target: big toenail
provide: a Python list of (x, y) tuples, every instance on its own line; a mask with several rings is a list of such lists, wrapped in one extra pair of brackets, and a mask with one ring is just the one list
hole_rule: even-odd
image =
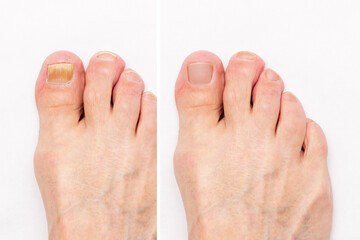
[(104, 60), (108, 60), (112, 61), (116, 59), (117, 57), (116, 55), (110, 52), (105, 51), (101, 51), (103, 52), (99, 52), (97, 55), (97, 58)]
[(49, 84), (62, 85), (69, 83), (72, 80), (73, 76), (73, 64), (69, 63), (58, 63), (54, 64), (49, 64), (48, 67), (47, 77), (47, 81)]
[(256, 60), (257, 56), (255, 54), (248, 52), (241, 52), (237, 53), (236, 57), (241, 60), (246, 60), (251, 61)]
[(127, 81), (135, 82), (140, 83), (142, 80), (140, 76), (134, 71), (130, 69), (126, 69), (126, 71), (125, 69), (123, 73), (125, 76)]
[(196, 63), (192, 63), (188, 65), (188, 79), (190, 83), (198, 85), (203, 84), (207, 84), (211, 82), (213, 73), (213, 66), (211, 63), (203, 62), (198, 62)]
[(266, 71), (266, 78), (270, 81), (275, 81), (280, 80), (278, 75), (276, 74), (272, 71)]

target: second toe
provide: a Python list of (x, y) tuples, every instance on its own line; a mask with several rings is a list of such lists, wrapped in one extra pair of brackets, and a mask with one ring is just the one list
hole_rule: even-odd
[(112, 105), (111, 107), (112, 90), (114, 86), (118, 80), (122, 71), (123, 71), (125, 64), (123, 60), (120, 57), (113, 53), (107, 52), (99, 52), (92, 57), (86, 71), (86, 83), (84, 93), (84, 105), (85, 119), (87, 123), (92, 124), (102, 124), (107, 118), (111, 112)]
[(223, 99), (224, 105), (224, 110), (225, 118), (226, 122), (231, 122), (236, 124), (248, 118), (251, 110), (251, 100), (252, 90), (260, 75), (263, 70), (264, 66), (264, 62), (261, 58), (254, 54), (249, 52), (239, 52), (232, 57), (230, 61), (226, 70), (225, 79), (225, 86)]
[(276, 125), (278, 121), (279, 114), (280, 108), (280, 103), (281, 95), (284, 89), (284, 84), (280, 76), (270, 69), (264, 70), (254, 88), (252, 96), (253, 107), (252, 112), (254, 115), (257, 126), (263, 130), (268, 130), (275, 134)]

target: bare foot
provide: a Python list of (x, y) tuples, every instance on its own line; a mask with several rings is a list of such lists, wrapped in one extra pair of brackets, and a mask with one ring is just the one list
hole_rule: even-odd
[(143, 93), (144, 83), (138, 74), (131, 70), (124, 70), (125, 63), (119, 56), (108, 52), (101, 52), (93, 56), (85, 73), (81, 60), (72, 53), (61, 51), (50, 55), (44, 62), (36, 84), (36, 98), (40, 119), (40, 127), (39, 140), (34, 159), (36, 177), (40, 188), (46, 211), (50, 239), (156, 239), (156, 97), (150, 93)]
[(327, 148), (325, 136), (317, 124), (306, 117), (300, 102), (294, 95), (288, 92), (283, 93), (284, 85), (280, 77), (272, 70), (264, 68), (264, 61), (253, 53), (239, 52), (231, 58), (225, 75), (221, 61), (213, 54), (206, 52), (196, 52), (185, 59), (176, 84), (176, 100), (179, 114), (180, 126), (179, 138), (174, 160), (176, 178), (181, 192), (186, 212), (190, 239), (293, 239), (320, 240), (329, 239), (332, 219), (332, 197), (330, 180), (327, 167)]

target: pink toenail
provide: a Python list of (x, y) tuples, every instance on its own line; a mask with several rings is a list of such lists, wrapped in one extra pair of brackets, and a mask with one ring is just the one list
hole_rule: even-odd
[(104, 60), (107, 60), (112, 61), (116, 59), (117, 57), (116, 55), (110, 52), (105, 51), (101, 51), (103, 52), (99, 52), (97, 55), (97, 58)]
[(236, 57), (241, 60), (246, 60), (251, 61), (256, 60), (257, 56), (255, 54), (248, 52), (240, 52), (236, 54)]
[(57, 64), (52, 64), (48, 65), (47, 72), (47, 82), (50, 84), (59, 85), (63, 85), (67, 84), (72, 80), (73, 76), (73, 64), (69, 63), (55, 63)]
[(126, 69), (123, 73), (124, 74), (127, 81), (135, 82), (140, 83), (142, 80), (140, 76), (134, 71), (130, 69)]
[(272, 71), (266, 71), (266, 78), (270, 81), (275, 81), (280, 80), (278, 75), (276, 74)]
[(192, 63), (188, 65), (188, 79), (190, 83), (198, 85), (202, 84), (206, 84), (211, 82), (213, 73), (213, 66), (211, 63), (203, 62), (198, 62), (196, 63)]

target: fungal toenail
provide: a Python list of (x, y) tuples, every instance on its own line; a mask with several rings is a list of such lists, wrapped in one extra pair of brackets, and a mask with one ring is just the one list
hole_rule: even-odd
[(68, 84), (73, 78), (73, 64), (69, 63), (58, 63), (54, 64), (50, 64), (48, 65), (47, 78), (47, 82), (50, 84), (58, 84), (56, 85)]
[(198, 85), (202, 84), (206, 84), (211, 82), (213, 73), (213, 66), (211, 63), (203, 62), (195, 62), (197, 63), (192, 63), (188, 65), (188, 79), (190, 83)]
[(117, 57), (116, 55), (110, 52), (105, 51), (101, 51), (103, 52), (99, 52), (97, 55), (97, 58), (104, 60), (108, 60), (112, 61), (116, 59)]

